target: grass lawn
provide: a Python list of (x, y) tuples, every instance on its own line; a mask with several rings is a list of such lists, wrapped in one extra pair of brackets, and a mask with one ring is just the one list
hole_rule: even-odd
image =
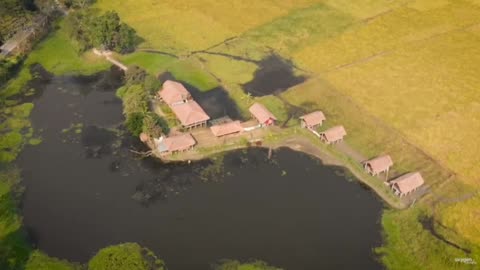
[(0, 90), (0, 96), (5, 98), (16, 94), (23, 90), (24, 86), (32, 77), (30, 73), (29, 66), (36, 63), (39, 63), (50, 72), (59, 75), (70, 73), (71, 74), (91, 74), (105, 69), (111, 65), (102, 58), (95, 56), (91, 51), (81, 55), (78, 54), (74, 44), (71, 42), (63, 28), (63, 21), (58, 24), (59, 30), (53, 32), (40, 43), (36, 47), (28, 56), (23, 65), (17, 77), (11, 80), (4, 88)]

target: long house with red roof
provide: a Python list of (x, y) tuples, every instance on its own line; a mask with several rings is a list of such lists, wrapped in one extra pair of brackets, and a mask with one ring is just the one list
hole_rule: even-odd
[(192, 99), (191, 95), (185, 87), (181, 83), (169, 80), (168, 80), (163, 83), (162, 88), (159, 92), (158, 95), (161, 101), (165, 102), (170, 108), (176, 116), (180, 122), (183, 128), (189, 129), (197, 127), (201, 127), (206, 126), (207, 122), (210, 118), (197, 102)]

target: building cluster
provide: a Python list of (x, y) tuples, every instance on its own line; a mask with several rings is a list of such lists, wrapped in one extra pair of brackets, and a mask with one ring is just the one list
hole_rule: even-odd
[[(401, 176), (390, 181), (388, 181), (388, 173), (393, 163), (392, 158), (388, 155), (383, 156), (380, 156), (367, 161), (363, 162), (363, 166), (366, 172), (374, 176), (384, 173), (385, 175), (385, 184), (389, 186), (397, 196), (403, 197), (413, 192), (425, 183), (419, 172), (408, 173)], [(316, 111), (300, 117), (301, 127), (306, 128), (319, 137), (324, 142), (328, 144), (333, 144), (342, 141), (344, 137), (347, 133), (343, 126), (340, 125), (332, 127), (322, 132), (318, 133), (316, 129), (323, 124), (326, 119), (325, 115), (320, 111)]]
[[(195, 128), (202, 127), (207, 127), (210, 119), (210, 117), (194, 99), (190, 93), (181, 83), (169, 80), (163, 83), (162, 88), (157, 92), (157, 97), (160, 101), (168, 106), (175, 115), (183, 129), (187, 131), (178, 135), (156, 138), (151, 141), (151, 146), (162, 155), (166, 155), (178, 152), (188, 151), (194, 147), (197, 143), (194, 137), (189, 131)], [(255, 103), (249, 109), (252, 116), (258, 121), (258, 125), (251, 127), (244, 127), (240, 121), (233, 121), (229, 119), (220, 123), (211, 125), (209, 128), (213, 136), (217, 138), (249, 131), (266, 126), (273, 125), (277, 119), (272, 113), (261, 104)], [(146, 142), (151, 140), (146, 134), (142, 134), (141, 140)]]
[[(210, 118), (198, 103), (194, 100), (189, 92), (181, 83), (169, 80), (163, 83), (162, 88), (158, 93), (158, 98), (167, 105), (173, 112), (180, 123), (183, 129), (189, 131), (194, 128), (201, 127), (206, 127)], [(385, 174), (385, 184), (389, 186), (395, 194), (401, 197), (410, 194), (424, 184), (424, 180), (419, 172), (408, 173), (387, 182), (390, 168), (394, 165), (390, 155), (383, 155), (364, 162), (363, 163), (364, 170), (373, 176), (381, 174)], [(274, 125), (277, 119), (265, 106), (259, 103), (254, 103), (249, 109), (250, 114), (258, 122), (258, 126), (244, 127), (240, 121), (233, 121), (229, 119), (225, 122), (211, 125), (210, 130), (214, 137), (219, 137), (246, 132), (262, 127)], [(314, 134), (323, 142), (327, 144), (335, 144), (341, 142), (347, 134), (345, 128), (341, 125), (334, 126), (318, 133), (317, 130), (326, 120), (324, 113), (320, 111), (315, 111), (300, 117), (301, 128), (305, 128)], [(190, 150), (196, 145), (196, 140), (189, 132), (167, 137), (153, 138), (154, 147), (161, 155)], [(145, 141), (145, 133), (141, 139)]]

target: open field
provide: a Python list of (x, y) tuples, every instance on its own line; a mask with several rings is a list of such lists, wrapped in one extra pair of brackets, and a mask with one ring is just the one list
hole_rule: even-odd
[[(409, 210), (387, 210), (382, 220), (386, 243), (378, 252), (389, 269), (474, 269), (474, 266), (455, 264), (453, 258), (473, 257), (480, 264), (479, 194), (480, 182), (480, 142), (478, 138), (480, 129), (480, 0), (365, 0), (359, 1), (337, 0), (292, 0), (232, 1), (221, 3), (212, 0), (182, 1), (129, 0), (125, 1), (99, 0), (94, 6), (102, 10), (114, 10), (145, 39), (139, 47), (166, 52), (172, 55), (138, 51), (118, 58), (127, 64), (140, 66), (155, 75), (168, 71), (177, 79), (188, 83), (204, 92), (220, 86), (226, 89), (244, 116), (248, 115), (247, 107), (255, 101), (261, 101), (284, 122), (290, 113), (284, 101), (307, 110), (322, 109), (327, 118), (324, 128), (343, 123), (348, 133), (346, 141), (368, 158), (388, 152), (395, 161), (392, 177), (413, 170), (420, 170), (429, 187), (429, 194)], [(79, 72), (90, 73), (108, 67), (108, 63), (89, 54), (78, 55), (61, 28), (32, 51), (20, 73), (0, 94), (5, 97), (15, 95), (31, 76), (26, 66), (38, 62), (55, 74)], [(243, 86), (255, 79), (264, 59), (272, 53), (280, 56), (291, 66), (293, 75), (308, 77), (307, 81), (275, 95), (252, 97), (243, 92)], [(470, 255), (435, 237), (420, 221), (424, 217), (433, 217), (437, 223), (433, 228), (449, 241), (471, 251)], [(15, 134), (11, 135), (1, 143), (21, 144)], [(294, 119), (288, 123), (290, 128), (299, 123)]]

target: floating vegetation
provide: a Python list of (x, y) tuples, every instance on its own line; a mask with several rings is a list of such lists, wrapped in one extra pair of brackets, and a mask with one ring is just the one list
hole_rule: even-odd
[(67, 133), (72, 132), (76, 134), (80, 134), (82, 132), (83, 124), (84, 123), (73, 123), (67, 128), (63, 128), (61, 132), (63, 133)]
[(212, 159), (212, 163), (202, 170), (200, 177), (201, 177), (202, 181), (205, 181), (220, 182), (223, 178), (225, 176), (224, 161), (225, 156), (222, 152), (222, 154), (217, 155), (213, 158)]

